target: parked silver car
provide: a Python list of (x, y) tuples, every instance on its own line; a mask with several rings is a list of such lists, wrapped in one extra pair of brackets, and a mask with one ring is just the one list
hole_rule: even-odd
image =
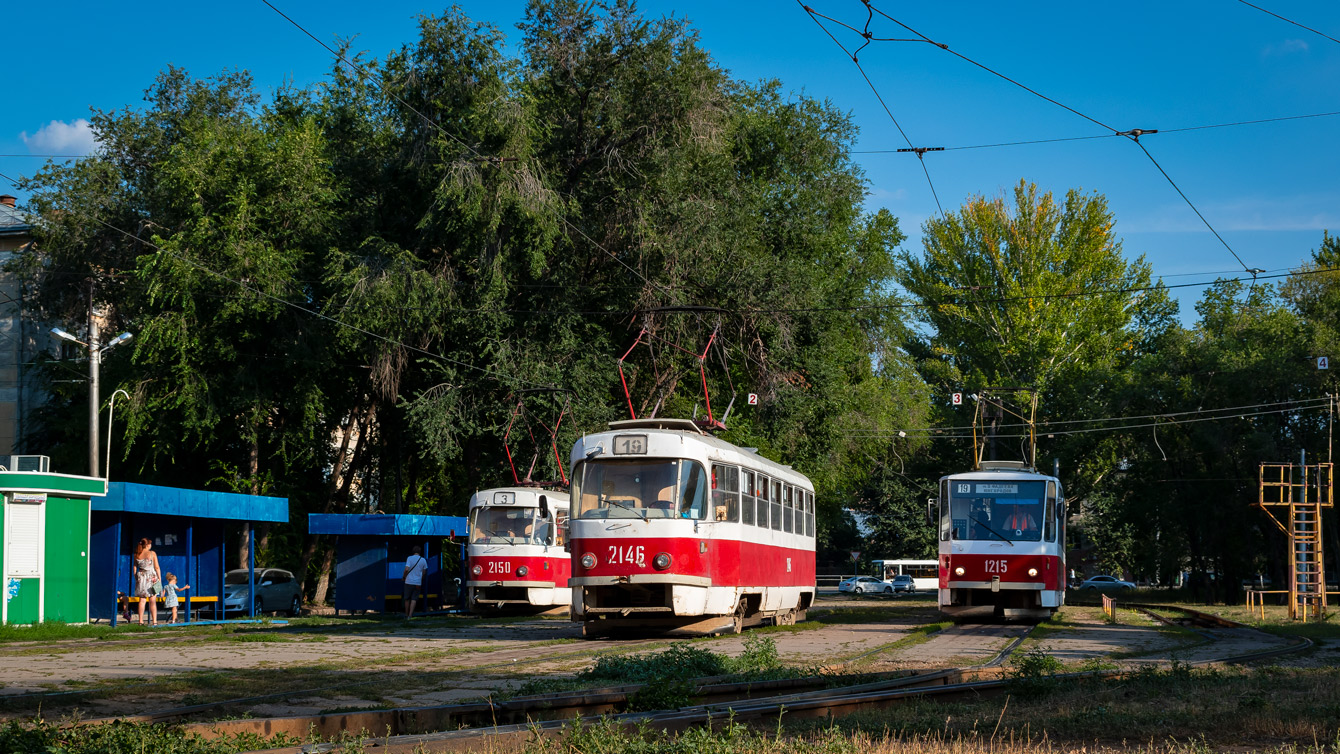
[(851, 577), (840, 582), (838, 588), (839, 592), (848, 592), (857, 594), (874, 593), (893, 593), (893, 586), (872, 576), (860, 576), (858, 577)]
[[(285, 612), (292, 617), (300, 614), (302, 603), (301, 587), (290, 571), (272, 568), (259, 569), (255, 571), (256, 594), (254, 601), (256, 615), (266, 612)], [(224, 614), (232, 612), (247, 612), (252, 602), (247, 569), (234, 569), (225, 574)]]
[(1096, 575), (1085, 580), (1079, 585), (1078, 589), (1082, 591), (1089, 591), (1093, 590), (1102, 591), (1125, 591), (1135, 589), (1135, 584), (1127, 581), (1121, 580), (1109, 575)]

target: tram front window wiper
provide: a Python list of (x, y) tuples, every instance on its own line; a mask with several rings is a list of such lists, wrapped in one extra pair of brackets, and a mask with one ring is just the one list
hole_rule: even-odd
[(513, 538), (514, 535), (501, 534), (493, 530), (488, 530), (489, 535), (493, 537), (502, 538), (507, 540), (509, 544), (515, 545), (516, 543)]
[(1012, 546), (1014, 546), (1014, 542), (993, 528), (988, 524), (975, 516), (970, 516), (971, 520), (975, 521), (990, 532), (996, 535)]

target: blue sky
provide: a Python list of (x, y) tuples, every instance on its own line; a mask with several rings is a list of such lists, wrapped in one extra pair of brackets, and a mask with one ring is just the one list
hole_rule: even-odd
[[(874, 6), (958, 52), (1116, 129), (1175, 129), (1340, 111), (1340, 44), (1234, 0), (1114, 3), (902, 3), (874, 0)], [(954, 147), (1100, 135), (1105, 138), (928, 153), (925, 164), (947, 212), (972, 195), (996, 196), (1024, 178), (1059, 193), (1073, 187), (1107, 196), (1128, 257), (1145, 254), (1168, 284), (1181, 284), (1241, 273), (1240, 266), (1136, 145), (927, 43), (873, 43), (860, 53), (860, 62), (914, 145)], [(331, 65), (325, 52), (259, 0), (228, 4), (142, 2), (129, 5), (83, 2), (10, 4), (4, 14), (13, 38), (29, 40), (7, 56), (7, 105), (0, 113), (0, 173), (30, 175), (43, 161), (31, 154), (69, 154), (91, 148), (78, 121), (94, 109), (137, 107), (157, 72), (172, 63), (203, 77), (229, 67), (251, 70), (263, 92), (289, 78), (301, 85), (321, 80)], [(1249, 267), (1282, 272), (1306, 259), (1327, 230), (1340, 229), (1340, 116), (1146, 135), (1141, 142)], [(911, 248), (919, 248), (920, 226), (938, 210), (915, 156), (877, 152), (907, 146), (852, 62), (796, 2), (647, 1), (638, 4), (645, 14), (689, 17), (717, 62), (741, 80), (779, 79), (786, 89), (831, 101), (852, 114), (861, 131), (856, 156), (870, 180), (869, 208), (886, 207), (899, 218)], [(440, 12), (443, 6), (385, 0), (377, 4), (271, 0), (322, 39), (349, 37), (376, 56), (414, 39), (416, 14)], [(1255, 4), (1340, 39), (1340, 4), (1277, 0), (1252, 0)], [(515, 40), (524, 1), (461, 2), (471, 17), (499, 25)], [(806, 0), (817, 11), (860, 28), (867, 18), (860, 0)], [(911, 34), (878, 16), (870, 29), (876, 37), (907, 37)], [(861, 42), (854, 33), (824, 21), (849, 50)], [(1187, 320), (1200, 287), (1178, 292)]]

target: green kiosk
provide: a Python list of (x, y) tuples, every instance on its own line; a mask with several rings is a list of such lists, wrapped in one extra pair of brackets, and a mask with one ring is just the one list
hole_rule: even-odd
[(3, 534), (0, 538), (0, 565), (3, 569), (3, 600), (0, 604), (0, 624), (28, 624), (50, 621), (87, 623), (89, 602), (90, 498), (107, 494), (105, 479), (35, 471), (0, 471), (0, 493), (3, 497), (0, 513)]

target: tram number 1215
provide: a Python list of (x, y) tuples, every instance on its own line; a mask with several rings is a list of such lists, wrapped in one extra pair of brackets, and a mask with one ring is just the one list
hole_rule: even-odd
[(985, 561), (985, 572), (991, 574), (1005, 574), (1007, 571), (1007, 561), (1002, 559), (989, 559)]

